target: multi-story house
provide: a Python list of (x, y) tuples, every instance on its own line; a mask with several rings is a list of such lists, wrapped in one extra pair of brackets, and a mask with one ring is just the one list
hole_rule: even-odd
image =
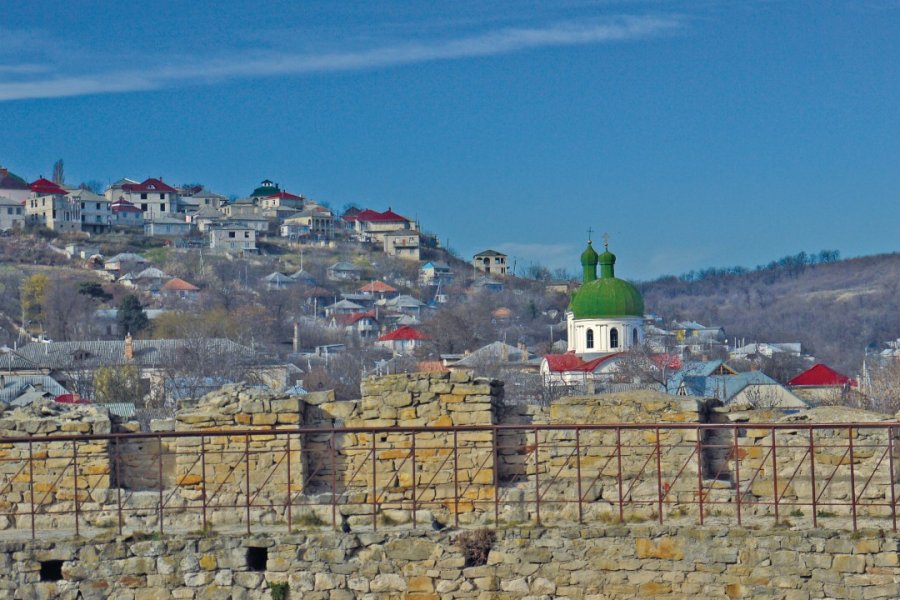
[(508, 270), (508, 259), (507, 255), (491, 250), (487, 250), (474, 255), (472, 264), (476, 271), (491, 274), (502, 275), (506, 275)]
[(420, 238), (418, 232), (414, 231), (401, 230), (397, 231), (383, 233), (383, 245), (384, 251), (387, 255), (405, 259), (414, 260), (418, 261), (420, 258)]
[(24, 227), (25, 217), (24, 212), (24, 208), (21, 202), (4, 196), (0, 195), (0, 231), (6, 231)]
[(122, 198), (138, 207), (148, 219), (171, 216), (178, 211), (179, 199), (179, 193), (175, 188), (166, 184), (160, 178), (150, 178), (140, 183), (125, 179), (115, 182), (106, 191), (106, 197), (112, 201)]
[(74, 201), (69, 195), (69, 191), (46, 179), (41, 178), (30, 185), (30, 195), (26, 203), (27, 223), (34, 225), (44, 226), (52, 230), (62, 232), (74, 232), (81, 231), (81, 212), (80, 203)]
[(210, 249), (232, 252), (245, 253), (257, 253), (256, 240), (256, 230), (249, 227), (233, 224), (214, 224), (210, 223), (208, 227)]
[(281, 236), (292, 238), (307, 238), (319, 240), (329, 240), (334, 238), (334, 220), (332, 212), (326, 208), (316, 205), (311, 205), (299, 213), (285, 220), (281, 227)]
[(22, 178), (10, 172), (7, 168), (0, 166), (0, 196), (22, 203), (29, 198), (30, 191), (28, 183)]
[(120, 198), (111, 204), (111, 221), (113, 225), (118, 228), (143, 228), (143, 214), (140, 209), (123, 198)]
[(304, 205), (305, 199), (303, 196), (294, 195), (283, 190), (279, 190), (278, 192), (269, 196), (261, 197), (258, 204), (264, 209), (275, 209), (284, 207), (296, 209), (302, 209)]
[(343, 218), (345, 222), (351, 223), (353, 234), (359, 241), (383, 243), (385, 233), (401, 231), (414, 231), (418, 229), (415, 221), (399, 215), (389, 208), (383, 214), (373, 210), (367, 209), (350, 216), (346, 212)]
[(112, 202), (105, 197), (97, 194), (89, 190), (81, 189), (75, 189), (67, 195), (75, 202), (79, 204), (81, 211), (81, 226), (82, 230), (90, 233), (102, 233), (110, 230), (112, 226), (112, 213), (111, 208)]

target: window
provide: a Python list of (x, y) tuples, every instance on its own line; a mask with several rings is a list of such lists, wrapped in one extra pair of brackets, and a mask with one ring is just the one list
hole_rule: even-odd
[(52, 218), (55, 219), (56, 219), (56, 211), (54, 208), (52, 211)]
[(83, 201), (81, 204), (81, 209), (84, 210), (86, 205)]
[(165, 199), (165, 195), (164, 193), (160, 193), (159, 196), (160, 199), (163, 200)]
[(161, 212), (165, 212), (166, 210), (166, 204), (164, 203), (160, 205), (160, 208)]
[(639, 338), (638, 329), (634, 327), (632, 337), (632, 342), (633, 346), (637, 346), (639, 343)]
[(101, 203), (97, 202), (96, 205), (96, 210), (100, 210), (101, 208)]
[(141, 192), (140, 197), (142, 200), (146, 200), (147, 199), (147, 195), (146, 193), (142, 193)]
[(610, 348), (619, 348), (619, 338), (618, 329), (612, 328), (610, 332)]
[(244, 237), (249, 239), (250, 235), (249, 231), (245, 232), (244, 233)]
[(141, 210), (142, 212), (146, 212), (148, 209), (148, 204), (146, 203), (142, 203), (141, 206)]
[(229, 231), (228, 233), (228, 237), (231, 238), (235, 238), (236, 236), (236, 232), (232, 231)]
[(594, 333), (593, 329), (587, 329), (586, 336), (586, 348), (591, 349), (594, 347)]

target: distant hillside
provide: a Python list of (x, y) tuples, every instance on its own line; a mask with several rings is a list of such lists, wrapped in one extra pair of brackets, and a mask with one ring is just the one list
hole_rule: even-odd
[(837, 253), (823, 253), (819, 255), (799, 254), (751, 271), (744, 269), (708, 270), (676, 277), (666, 277), (641, 284), (647, 309), (668, 318), (687, 319), (723, 326), (729, 339), (745, 337), (747, 341), (802, 342), (805, 349), (819, 359), (846, 371), (854, 372), (859, 368), (867, 345), (877, 344), (900, 337), (900, 254), (896, 253), (836, 261)]

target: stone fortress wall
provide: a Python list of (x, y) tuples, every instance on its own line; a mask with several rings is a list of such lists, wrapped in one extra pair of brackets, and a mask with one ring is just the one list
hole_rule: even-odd
[(55, 598), (93, 600), (116, 598), (147, 600), (167, 598), (270, 600), (278, 588), (289, 591), (285, 598), (311, 600), (392, 600), (485, 599), (515, 600), (561, 598), (574, 600), (636, 598), (784, 599), (837, 598), (890, 599), (900, 597), (900, 538), (882, 531), (863, 529), (854, 535), (832, 530), (745, 529), (722, 527), (684, 527), (632, 524), (562, 528), (521, 526), (498, 529), (484, 565), (468, 565), (456, 531), (411, 530), (341, 533), (301, 530), (292, 534), (127, 536), (59, 541), (0, 542), (0, 599)]
[[(839, 422), (883, 421), (884, 417), (847, 409), (816, 409), (789, 416), (764, 411), (728, 412), (714, 404), (644, 392), (564, 398), (549, 407), (504, 407), (501, 384), (460, 374), (394, 375), (364, 382), (362, 399), (337, 403), (328, 392), (295, 397), (268, 394), (245, 386), (227, 386), (171, 420), (152, 423), (156, 437), (79, 440), (58, 437), (138, 431), (138, 423), (113, 420), (98, 407), (47, 405), (16, 409), (0, 416), (0, 541), (0, 597), (268, 598), (268, 583), (285, 583), (303, 598), (676, 597), (699, 594), (713, 598), (900, 597), (899, 537), (892, 532), (889, 504), (892, 498), (887, 429), (844, 428)], [(461, 530), (481, 527), (493, 529), (498, 538), (485, 566), (467, 566), (456, 538)], [(849, 497), (859, 499), (860, 530), (849, 534)], [(589, 424), (652, 423), (662, 427), (591, 429)], [(703, 484), (707, 525), (697, 526), (698, 486)], [(689, 424), (740, 422), (738, 429), (707, 431)], [(735, 527), (737, 488), (743, 493), (745, 528)], [(809, 504), (816, 497), (819, 528), (812, 528)], [(803, 425), (816, 421), (836, 424), (810, 433)], [(82, 538), (70, 543), (77, 510)], [(460, 425), (488, 429), (455, 432), (441, 428)], [(431, 531), (431, 517), (448, 526), (446, 532)], [(618, 524), (618, 506), (625, 498), (625, 523)], [(772, 519), (776, 488), (782, 516)], [(345, 523), (351, 533), (335, 533), (331, 525)], [(759, 425), (782, 420), (783, 430)], [(773, 438), (778, 447), (777, 464), (770, 453)], [(30, 539), (33, 505), (36, 541)], [(160, 503), (165, 507), (162, 533), (159, 520)], [(420, 427), (415, 433), (386, 428)], [(818, 480), (813, 494), (812, 463)], [(661, 507), (667, 524), (658, 525)]]
[[(296, 518), (332, 523), (345, 520), (353, 527), (429, 522), (433, 518), (456, 525), (516, 524), (526, 522), (565, 523), (618, 519), (622, 503), (633, 518), (653, 519), (697, 515), (700, 496), (712, 515), (735, 515), (739, 491), (744, 516), (774, 513), (776, 497), (783, 517), (811, 519), (813, 498), (823, 518), (850, 514), (850, 497), (858, 498), (857, 516), (883, 519), (890, 516), (892, 458), (886, 429), (803, 429), (808, 422), (877, 422), (884, 417), (848, 409), (815, 409), (787, 417), (767, 411), (728, 412), (715, 404), (645, 391), (561, 399), (549, 407), (511, 407), (502, 405), (502, 384), (460, 373), (392, 375), (365, 381), (361, 400), (336, 402), (328, 392), (298, 397), (273, 395), (245, 386), (226, 386), (170, 420), (151, 423), (158, 437), (46, 441), (0, 444), (0, 528), (30, 530), (33, 504), (36, 530), (74, 528), (75, 511), (86, 526), (144, 531), (158, 527), (160, 503), (166, 524), (188, 531), (223, 525), (284, 525)], [(46, 405), (8, 411), (0, 419), (0, 437), (87, 435), (138, 431), (138, 423), (112, 421), (99, 407)], [(665, 424), (683, 425), (741, 422), (739, 430), (666, 429)], [(660, 429), (589, 428), (609, 423), (658, 424)], [(753, 422), (786, 421), (786, 429), (773, 430)], [(449, 430), (455, 426), (486, 427), (482, 430)], [(254, 433), (211, 435), (228, 430)]]

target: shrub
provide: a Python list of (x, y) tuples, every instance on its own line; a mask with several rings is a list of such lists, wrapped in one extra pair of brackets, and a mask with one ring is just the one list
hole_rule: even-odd
[(485, 528), (461, 533), (457, 538), (457, 544), (460, 548), (463, 554), (467, 567), (484, 565), (487, 561), (489, 553), (496, 539), (495, 531)]

